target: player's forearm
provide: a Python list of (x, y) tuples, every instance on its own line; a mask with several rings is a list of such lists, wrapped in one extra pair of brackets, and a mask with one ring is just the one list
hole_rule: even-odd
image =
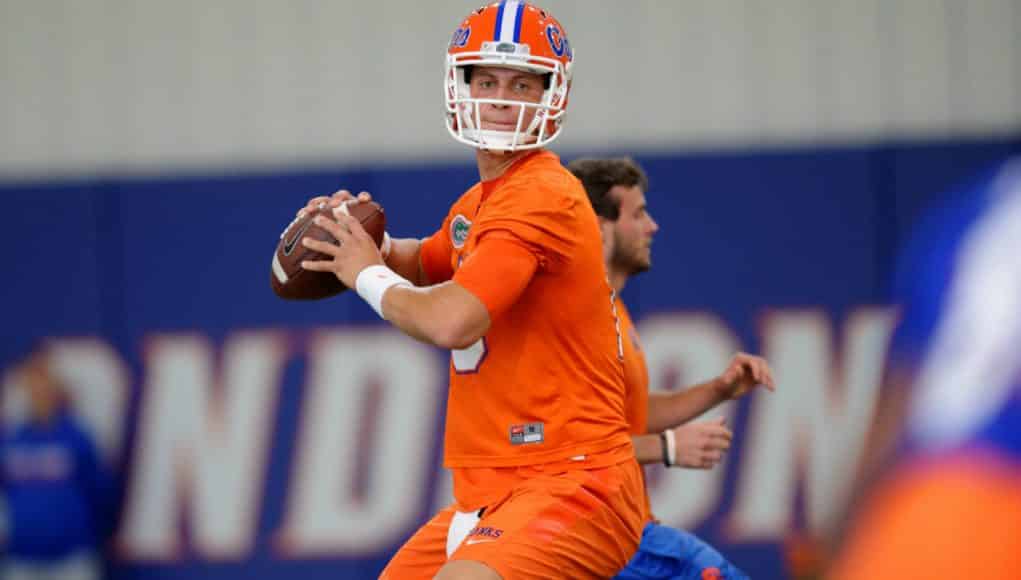
[(725, 400), (717, 381), (713, 380), (695, 386), (676, 393), (650, 393), (648, 403), (648, 433), (657, 433), (665, 429), (675, 427), (699, 416)]
[(636, 459), (641, 465), (652, 464), (663, 464), (663, 446), (662, 439), (658, 433), (654, 434), (632, 436), (632, 441), (635, 451)]
[(385, 261), (388, 267), (417, 286), (427, 286), (429, 282), (422, 271), (420, 263), (421, 245), (422, 241), (414, 238), (405, 238), (401, 239), (391, 238), (391, 247), (390, 252)]
[(447, 349), (466, 348), (482, 337), (489, 328), (490, 320), (485, 305), (472, 294), (455, 282), (450, 281), (423, 288), (412, 288), (405, 286), (393, 286), (383, 296), (382, 307), (388, 321), (413, 338)]

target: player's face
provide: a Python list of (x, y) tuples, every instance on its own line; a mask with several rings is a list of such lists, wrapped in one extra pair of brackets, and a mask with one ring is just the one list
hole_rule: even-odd
[(614, 267), (631, 275), (648, 270), (651, 266), (651, 247), (654, 234), (659, 230), (658, 225), (649, 213), (644, 193), (639, 186), (626, 187), (614, 186), (609, 194), (620, 201), (620, 214), (614, 225), (614, 240), (611, 258)]
[[(544, 80), (542, 75), (518, 70), (496, 67), (488, 67), (476, 66), (472, 72), (470, 90), (472, 98), (486, 98), (537, 103), (541, 101), (544, 91)], [(480, 104), (480, 112), (482, 129), (511, 132), (516, 130), (521, 107), (512, 105)], [(524, 128), (529, 126), (537, 111), (536, 107), (526, 107), (520, 127)]]
[(44, 419), (49, 417), (59, 404), (61, 396), (61, 389), (47, 367), (46, 359), (36, 353), (22, 369), (22, 379), (27, 393), (29, 405), (33, 416)]

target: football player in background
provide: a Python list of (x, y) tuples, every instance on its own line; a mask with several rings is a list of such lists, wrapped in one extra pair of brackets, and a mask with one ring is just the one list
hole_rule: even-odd
[(44, 348), (38, 348), (16, 367), (13, 385), (23, 390), (28, 406), (28, 417), (0, 438), (0, 457), (2, 461), (0, 484), (9, 515), (2, 580), (87, 580), (100, 578), (99, 553), (106, 534), (111, 531), (114, 487), (112, 474), (105, 465), (89, 433), (74, 416), (67, 393), (53, 372)]
[[(649, 393), (649, 377), (639, 338), (620, 293), (630, 277), (651, 268), (651, 245), (658, 226), (648, 210), (645, 196), (649, 181), (641, 167), (630, 158), (574, 160), (568, 167), (582, 183), (599, 218), (608, 278), (616, 293), (616, 303), (625, 342), (625, 375), (627, 391), (627, 415), (638, 461), (642, 464), (662, 463), (666, 466), (709, 469), (719, 462), (729, 447), (732, 435), (721, 420), (688, 422), (723, 402), (739, 398), (759, 385), (775, 389), (768, 363), (760, 357), (742, 353), (736, 354), (722, 375), (709, 381), (675, 393)], [(742, 572), (728, 562), (714, 549), (690, 533), (658, 524), (650, 513), (648, 491), (644, 489), (644, 498), (649, 514), (639, 550), (617, 578), (621, 580), (662, 578), (699, 579), (710, 577), (730, 579), (747, 578)]]
[[(916, 229), (900, 263), (897, 287), (904, 316), (895, 336), (885, 400), (893, 403), (893, 415), (878, 422), (873, 431), (863, 479), (868, 482), (849, 532), (829, 577), (836, 580), (925, 578), (929, 580), (975, 578), (986, 580), (1021, 578), (1021, 258), (1021, 157), (1007, 162), (955, 194)], [(890, 425), (907, 425), (901, 432)]]
[[(304, 264), (310, 270), (333, 272), (387, 320), (412, 337), (452, 350), (443, 464), (452, 471), (455, 504), (440, 511), (399, 550), (382, 574), (385, 579), (609, 578), (622, 569), (637, 548), (645, 518), (641, 471), (635, 459), (625, 416), (622, 339), (604, 267), (598, 220), (581, 185), (545, 147), (560, 134), (568, 100), (574, 56), (564, 28), (548, 12), (524, 2), (505, 0), (475, 10), (458, 26), (447, 51), (445, 94), (448, 132), (458, 141), (474, 147), (481, 180), (452, 206), (441, 228), (428, 238), (392, 240), (386, 260), (357, 221), (344, 216), (316, 221), (335, 235), (337, 245), (306, 240), (306, 246), (330, 255), (332, 260)], [(303, 212), (326, 202), (336, 207), (352, 198), (346, 191), (328, 198), (313, 198)]]

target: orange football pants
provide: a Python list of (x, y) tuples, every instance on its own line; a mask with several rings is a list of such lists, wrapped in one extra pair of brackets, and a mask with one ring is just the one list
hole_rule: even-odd
[(387, 580), (431, 579), (448, 560), (469, 560), (483, 563), (499, 573), (504, 580), (565, 578), (576, 579), (612, 577), (625, 566), (637, 549), (646, 516), (640, 466), (631, 460), (604, 468), (537, 475), (521, 482), (497, 501), (485, 508), (479, 521), (448, 559), (447, 554), (448, 529), (455, 513), (455, 506), (444, 508), (412, 536), (390, 561), (380, 578)]

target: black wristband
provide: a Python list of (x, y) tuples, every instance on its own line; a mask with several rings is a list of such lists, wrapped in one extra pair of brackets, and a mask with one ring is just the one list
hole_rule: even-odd
[(659, 433), (661, 444), (662, 460), (663, 464), (667, 467), (671, 467), (671, 465), (668, 451), (667, 434), (665, 430)]

